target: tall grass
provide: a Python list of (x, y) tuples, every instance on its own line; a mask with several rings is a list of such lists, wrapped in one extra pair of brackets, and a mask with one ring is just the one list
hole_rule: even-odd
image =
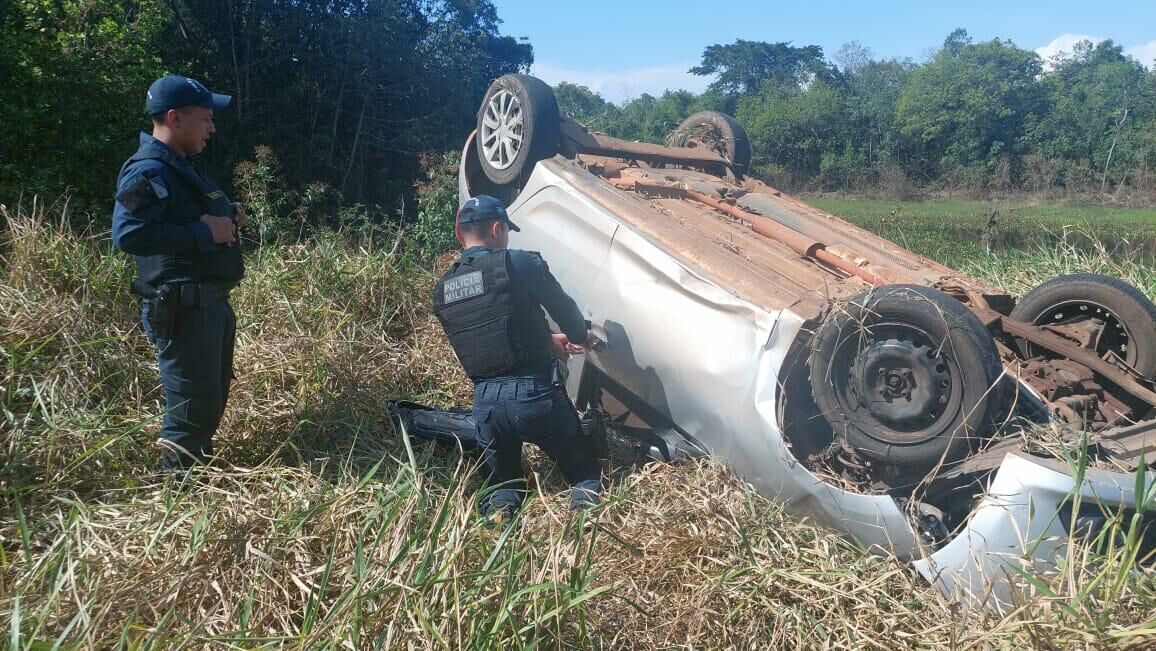
[[(471, 458), (407, 442), (392, 430), (381, 406), (394, 396), (445, 405), (467, 403), (470, 389), (427, 306), (432, 272), (400, 266), (389, 252), (335, 235), (307, 244), (258, 250), (234, 299), (239, 318), (238, 381), (217, 440), (221, 461), (177, 487), (151, 475), (160, 393), (151, 349), (137, 327), (134, 303), (126, 289), (131, 270), (102, 233), (76, 234), (59, 222), (59, 206), (3, 209), (3, 270), (0, 285), (0, 451), (0, 622), (9, 648), (615, 648), (1059, 648), (1149, 645), (1156, 642), (1156, 582), (1123, 553), (1075, 542), (1057, 572), (1040, 580), (1036, 596), (1002, 619), (945, 605), (906, 565), (873, 556), (755, 494), (718, 464), (638, 465), (626, 451), (612, 459), (607, 502), (592, 513), (574, 516), (565, 509), (564, 483), (540, 455), (527, 456), (538, 495), (509, 527), (485, 528), (474, 513), (478, 477)], [(1022, 282), (1062, 261), (1039, 254), (975, 271)]]
[(1024, 248), (978, 254), (957, 266), (961, 271), (983, 279), (1019, 297), (1044, 280), (1059, 275), (1089, 272), (1118, 277), (1131, 283), (1152, 299), (1156, 299), (1156, 268), (1143, 251), (1142, 244), (1127, 240), (1109, 247), (1096, 237), (1095, 232), (1084, 228), (1066, 227), (1058, 230), (1058, 238), (1054, 242), (1038, 243)]
[(951, 266), (963, 265), (992, 254), (1015, 256), (1023, 250), (1046, 249), (1048, 259), (1059, 259), (1049, 252), (1060, 246), (1079, 251), (1085, 259), (1089, 254), (1095, 259), (1144, 261), (1150, 266), (1156, 259), (1156, 214), (1150, 209), (1064, 204), (1049, 204), (1030, 200), (950, 201), (905, 201), (853, 200), (828, 196), (816, 196), (805, 199), (811, 204), (879, 234), (905, 247)]

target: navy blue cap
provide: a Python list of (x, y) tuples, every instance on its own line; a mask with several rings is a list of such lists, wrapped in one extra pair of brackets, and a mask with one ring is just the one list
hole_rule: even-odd
[(460, 224), (498, 220), (506, 222), (512, 231), (521, 231), (509, 218), (505, 206), (500, 200), (488, 195), (481, 194), (468, 199), (458, 211), (457, 220)]
[(228, 106), (232, 100), (231, 96), (213, 93), (200, 82), (184, 76), (165, 76), (153, 82), (148, 89), (145, 108), (148, 115), (155, 115), (174, 109), (195, 106), (220, 110)]

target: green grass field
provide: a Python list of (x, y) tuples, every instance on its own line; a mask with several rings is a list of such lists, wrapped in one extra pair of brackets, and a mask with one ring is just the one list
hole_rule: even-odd
[[(9, 649), (724, 649), (993, 649), (1152, 648), (1156, 643), (1156, 575), (1135, 562), (1135, 541), (1115, 548), (1092, 541), (1067, 544), (1056, 570), (1040, 577), (1018, 609), (1003, 615), (969, 611), (943, 601), (907, 564), (874, 555), (759, 496), (717, 462), (641, 465), (631, 454), (611, 456), (605, 505), (577, 518), (565, 511), (565, 483), (539, 454), (526, 456), (536, 494), (507, 528), (484, 528), (473, 508), (480, 480), (471, 460), (449, 451), (409, 444), (393, 430), (382, 406), (387, 399), (406, 398), (445, 406), (467, 404), (471, 389), (427, 304), (434, 271), (400, 265), (385, 245), (326, 235), (313, 242), (261, 249), (248, 258), (248, 278), (233, 294), (239, 322), (237, 381), (217, 440), (221, 461), (180, 491), (151, 474), (161, 394), (151, 348), (138, 328), (127, 257), (112, 251), (106, 234), (77, 234), (60, 224), (59, 211), (0, 209), (0, 533), (0, 635)], [(1156, 288), (1150, 264), (1062, 244), (1057, 250), (972, 258), (969, 271), (1021, 291), (1062, 269), (1095, 270), (1130, 278), (1152, 296)], [(1099, 542), (1127, 535), (1131, 524), (1115, 517)], [(927, 205), (927, 221), (942, 216)]]
[(952, 200), (899, 202), (834, 198), (827, 196), (802, 197), (812, 205), (879, 234), (921, 254), (954, 267), (988, 256), (1054, 250), (1061, 241), (1091, 252), (1096, 246), (1104, 247), (1106, 255), (1120, 259), (1156, 260), (1156, 209), (1141, 209), (1051, 204), (1028, 201), (974, 201)]

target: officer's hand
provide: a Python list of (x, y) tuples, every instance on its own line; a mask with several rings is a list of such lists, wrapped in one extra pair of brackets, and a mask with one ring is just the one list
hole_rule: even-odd
[(240, 229), (244, 227), (247, 218), (245, 210), (243, 206), (240, 202), (232, 202), (233, 210), (233, 218), (238, 229)]
[(553, 354), (556, 358), (565, 360), (568, 356), (567, 350), (570, 345), (568, 338), (565, 334), (559, 333), (555, 333), (551, 335), (552, 341), (552, 348)]
[(235, 240), (235, 226), (231, 218), (208, 215), (201, 215), (200, 221), (208, 226), (212, 234), (214, 242), (221, 244), (232, 244)]
[(552, 334), (552, 345), (554, 357), (564, 360), (568, 359), (570, 355), (581, 354), (586, 350), (582, 346), (571, 343), (565, 334), (559, 333), (557, 334)]
[(585, 341), (583, 344), (584, 349), (588, 350), (593, 349), (595, 345), (599, 342), (599, 340), (591, 329), (588, 328)]

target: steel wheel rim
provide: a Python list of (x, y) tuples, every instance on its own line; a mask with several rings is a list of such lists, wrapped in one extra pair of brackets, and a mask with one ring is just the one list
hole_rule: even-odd
[(861, 410), (871, 415), (876, 425), (863, 431), (870, 437), (887, 444), (910, 445), (921, 443), (952, 432), (943, 430), (943, 424), (953, 422), (962, 405), (963, 382), (958, 364), (947, 351), (936, 345), (934, 338), (922, 329), (906, 323), (881, 323), (872, 325), (866, 339), (855, 342), (856, 337), (846, 342), (837, 355), (837, 362), (845, 372), (834, 376), (839, 401), (848, 412)]
[(485, 106), (481, 127), (480, 141), (483, 157), (491, 167), (497, 170), (504, 170), (510, 168), (524, 147), (524, 118), (521, 104), (516, 95), (508, 90), (502, 89), (492, 95)]
[(1137, 353), (1130, 345), (1131, 336), (1124, 323), (1113, 311), (1102, 305), (1093, 301), (1081, 300), (1070, 300), (1057, 303), (1039, 311), (1033, 320), (1033, 324), (1039, 326), (1055, 325), (1062, 326), (1089, 320), (1102, 320), (1100, 341), (1093, 352), (1102, 357), (1110, 350), (1117, 353), (1127, 364), (1132, 365), (1136, 362)]

